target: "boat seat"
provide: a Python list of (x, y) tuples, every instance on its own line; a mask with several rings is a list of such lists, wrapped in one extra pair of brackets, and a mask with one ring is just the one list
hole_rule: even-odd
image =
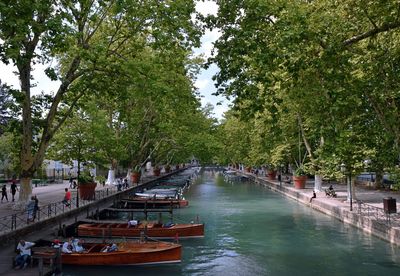
[(100, 251), (104, 246), (100, 244), (94, 244), (96, 245), (92, 245), (87, 251), (88, 253), (95, 252), (100, 252)]

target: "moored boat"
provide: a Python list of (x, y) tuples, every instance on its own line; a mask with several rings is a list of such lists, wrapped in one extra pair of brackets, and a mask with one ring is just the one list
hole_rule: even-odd
[(80, 224), (77, 229), (78, 234), (79, 236), (102, 237), (106, 236), (107, 237), (139, 237), (143, 231), (148, 237), (159, 238), (175, 238), (176, 236), (181, 237), (204, 237), (204, 224), (197, 223), (183, 224), (173, 224), (151, 223), (144, 224), (139, 222), (136, 226), (132, 226), (127, 223), (90, 223)]
[(81, 253), (62, 253), (61, 256), (62, 264), (75, 265), (83, 265), (87, 266), (98, 265), (138, 265), (151, 264), (174, 263), (181, 262), (182, 249), (180, 244), (156, 241), (148, 241), (144, 242), (137, 241), (133, 242), (125, 242), (117, 244), (117, 250), (112, 252), (101, 252), (108, 245), (103, 243), (84, 243), (85, 252)]
[(188, 200), (182, 199), (163, 199), (155, 198), (157, 199), (145, 197), (136, 196), (134, 197), (127, 198), (120, 200), (125, 203), (127, 207), (139, 205), (142, 206), (147, 205), (145, 206), (162, 207), (187, 207), (189, 204)]

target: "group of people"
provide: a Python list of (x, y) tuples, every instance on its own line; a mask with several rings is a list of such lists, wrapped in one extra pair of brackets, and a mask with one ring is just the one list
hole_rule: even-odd
[[(330, 185), (328, 189), (325, 189), (325, 192), (326, 196), (331, 197), (335, 197), (337, 196), (335, 191), (332, 185)], [(311, 203), (314, 198), (316, 198), (316, 193), (317, 192), (313, 191), (313, 195), (311, 197), (309, 201)]]
[[(10, 187), (10, 191), (12, 196), (12, 202), (16, 201), (15, 200), (15, 197), (16, 193), (18, 190), (16, 183), (17, 182), (14, 178)], [(3, 202), (4, 198), (7, 202), (9, 201), (8, 198), (7, 186), (5, 183), (2, 187), (1, 191), (2, 193), (1, 202)]]
[(118, 191), (122, 191), (122, 189), (126, 189), (130, 187), (129, 186), (127, 178), (124, 178), (124, 180), (121, 176), (121, 178), (117, 179), (117, 189)]
[[(76, 239), (72, 237), (67, 240), (69, 241), (64, 242), (61, 249), (62, 253), (69, 253), (67, 254), (74, 253), (85, 253), (86, 251), (84, 247), (83, 248), (84, 240), (82, 239)], [(60, 247), (60, 245), (59, 241), (56, 240), (54, 244), (55, 249)]]

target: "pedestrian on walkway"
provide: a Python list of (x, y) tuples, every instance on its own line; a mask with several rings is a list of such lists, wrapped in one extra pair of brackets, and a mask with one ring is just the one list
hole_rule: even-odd
[(28, 202), (26, 206), (27, 214), (27, 223), (32, 222), (34, 221), (34, 217), (35, 203), (35, 199), (33, 195), (30, 200)]
[(121, 191), (122, 189), (122, 178), (118, 178), (120, 179), (117, 179), (117, 191)]
[(18, 189), (17, 187), (15, 178), (13, 178), (11, 186), (12, 202), (16, 201), (15, 200), (15, 196), (16, 192)]
[(34, 203), (33, 218), (33, 222), (36, 219), (37, 213), (39, 210), (39, 201), (36, 195), (34, 195), (33, 198), (35, 205)]
[(124, 189), (128, 189), (128, 187), (129, 187), (127, 178), (124, 178)]
[(7, 201), (8, 202), (7, 188), (6, 185), (3, 185), (2, 190), (2, 195), (1, 202), (3, 202), (4, 197)]
[(72, 176), (70, 176), (69, 181), (69, 188), (74, 188), (73, 180)]
[(64, 204), (65, 204), (66, 207), (70, 207), (71, 193), (68, 189), (69, 188), (65, 188), (65, 193), (64, 198), (62, 202)]

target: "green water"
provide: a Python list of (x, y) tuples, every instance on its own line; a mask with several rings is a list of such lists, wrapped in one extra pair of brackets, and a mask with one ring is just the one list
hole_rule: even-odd
[(156, 266), (106, 267), (64, 267), (64, 275), (109, 275), (113, 276), (120, 275), (389, 275), (400, 275), (400, 248), (378, 239), (296, 202), (255, 184), (243, 182), (229, 183), (216, 174), (206, 171), (185, 194), (190, 203), (190, 207), (177, 210), (174, 215), (177, 221), (191, 221), (198, 215), (205, 224), (206, 237), (202, 239), (192, 239), (180, 240), (183, 247), (183, 258), (180, 264)]

